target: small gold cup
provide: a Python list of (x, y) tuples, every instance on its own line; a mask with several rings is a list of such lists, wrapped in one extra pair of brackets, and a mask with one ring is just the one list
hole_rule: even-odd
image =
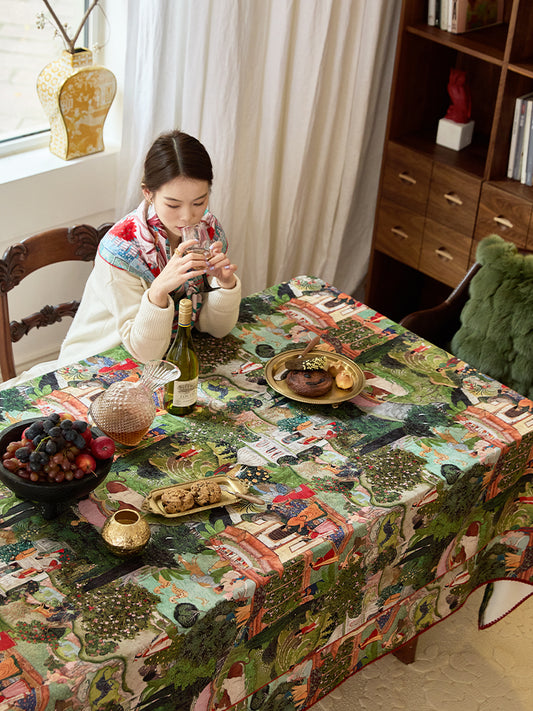
[(138, 512), (133, 509), (120, 509), (110, 516), (105, 522), (101, 532), (102, 537), (108, 548), (117, 555), (122, 556), (132, 555), (141, 552), (148, 542), (150, 538), (150, 528), (147, 522)]

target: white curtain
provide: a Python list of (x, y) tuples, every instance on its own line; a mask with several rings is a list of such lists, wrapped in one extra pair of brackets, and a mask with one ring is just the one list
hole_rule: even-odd
[(394, 0), (135, 0), (128, 4), (128, 21), (123, 140), (119, 181), (121, 192), (119, 217), (141, 201), (139, 188), (145, 151), (160, 132), (178, 127), (200, 139), (211, 155), (215, 176), (210, 207), (222, 223), (229, 241), (231, 259), (238, 265), (245, 295), (300, 274), (318, 275), (351, 294), (360, 288), (367, 271), (400, 4)]

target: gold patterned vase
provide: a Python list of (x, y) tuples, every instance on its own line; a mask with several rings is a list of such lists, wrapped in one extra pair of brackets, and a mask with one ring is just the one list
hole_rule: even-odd
[(76, 158), (104, 150), (103, 133), (104, 123), (116, 92), (116, 80), (114, 74), (105, 67), (93, 64), (92, 51), (81, 48), (72, 53), (64, 50), (61, 56), (47, 65), (40, 73), (37, 80), (37, 92), (41, 103), (50, 123), (51, 135), (49, 148), (52, 153), (65, 160)]

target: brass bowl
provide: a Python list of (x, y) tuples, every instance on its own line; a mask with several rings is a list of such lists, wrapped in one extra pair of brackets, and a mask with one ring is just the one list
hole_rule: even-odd
[(102, 537), (108, 548), (117, 555), (122, 556), (134, 555), (142, 551), (150, 539), (150, 527), (144, 518), (135, 509), (120, 509), (110, 516), (105, 522), (101, 532)]

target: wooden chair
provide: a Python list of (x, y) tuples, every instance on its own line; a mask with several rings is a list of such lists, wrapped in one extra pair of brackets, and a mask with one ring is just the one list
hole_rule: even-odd
[(87, 225), (80, 225), (69, 228), (59, 228), (46, 231), (29, 237), (7, 248), (0, 263), (0, 370), (3, 381), (8, 380), (16, 375), (13, 351), (13, 343), (18, 341), (32, 329), (50, 325), (59, 321), (66, 316), (73, 317), (79, 306), (79, 301), (75, 300), (54, 306), (46, 305), (37, 312), (18, 321), (10, 321), (8, 298), (8, 293), (32, 272), (52, 264), (65, 261), (90, 261), (94, 260), (100, 240), (114, 223), (105, 223), (97, 228)]
[[(453, 336), (460, 327), (460, 314), (468, 299), (470, 283), (473, 277), (481, 267), (481, 263), (475, 262), (459, 284), (445, 300), (434, 307), (414, 312), (404, 317), (399, 323), (418, 335), (440, 347), (448, 349)], [(522, 254), (533, 254), (532, 250), (519, 247), (518, 252)]]
[(413, 312), (402, 319), (399, 323), (425, 339), (442, 348), (448, 348), (453, 336), (460, 327), (460, 314), (468, 298), (470, 282), (482, 265), (476, 262), (471, 267), (460, 283), (444, 301), (434, 307)]

